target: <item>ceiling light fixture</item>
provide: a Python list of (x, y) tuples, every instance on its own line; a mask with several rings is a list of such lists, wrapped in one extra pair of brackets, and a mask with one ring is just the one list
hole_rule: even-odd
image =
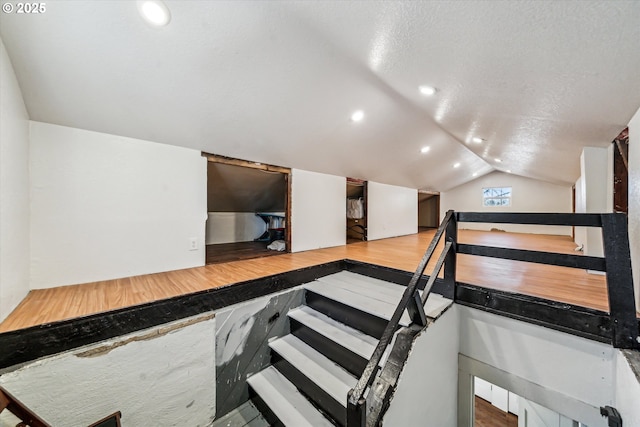
[(425, 153), (429, 152), (430, 148), (429, 146), (426, 146), (421, 148), (420, 152), (424, 154)]
[(362, 110), (358, 110), (354, 112), (353, 113), (351, 116), (351, 120), (354, 122), (359, 122), (363, 120), (364, 116), (364, 112)]
[(145, 21), (154, 26), (164, 26), (168, 24), (171, 18), (170, 12), (167, 6), (160, 0), (137, 0), (137, 7), (139, 12)]
[(507, 168), (506, 173), (512, 173), (510, 169), (508, 169)]
[(484, 139), (477, 137), (473, 137), (472, 140), (472, 142), (477, 143), (481, 143), (485, 140)]
[(502, 161), (502, 160), (498, 158), (493, 159), (496, 161), (494, 162), (501, 163)]
[(454, 164), (453, 163), (453, 167), (456, 168), (460, 167), (461, 164), (459, 162)]
[(476, 172), (475, 172), (471, 175), (474, 177), (475, 177), (479, 174)]
[(426, 96), (430, 96), (434, 95), (437, 91), (437, 89), (435, 87), (423, 85), (419, 87), (419, 90), (421, 94)]

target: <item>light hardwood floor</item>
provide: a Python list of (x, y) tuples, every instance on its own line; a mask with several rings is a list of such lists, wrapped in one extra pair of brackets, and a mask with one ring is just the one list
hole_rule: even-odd
[[(23, 301), (0, 326), (0, 333), (40, 324), (82, 316), (208, 289), (341, 259), (350, 259), (408, 271), (414, 271), (434, 233), (433, 229), (413, 235), (278, 256), (218, 264), (182, 270), (40, 290), (31, 291)], [(458, 255), (457, 280), (463, 282), (560, 301), (608, 311), (605, 276), (589, 274), (583, 270), (464, 255)], [(459, 230), (459, 242), (464, 243), (574, 254), (575, 245), (569, 236), (557, 236)], [(430, 263), (435, 264), (436, 255)]]

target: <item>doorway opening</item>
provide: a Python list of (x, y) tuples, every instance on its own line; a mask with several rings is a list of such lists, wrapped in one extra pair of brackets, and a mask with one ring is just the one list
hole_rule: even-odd
[(290, 169), (203, 153), (207, 160), (207, 216), (205, 236), (206, 242), (206, 264), (212, 264), (272, 256), (290, 252), (291, 234), (287, 228), (290, 223)]
[(437, 228), (439, 224), (440, 197), (439, 192), (420, 190), (418, 192), (418, 231), (425, 231), (429, 229)]
[(346, 240), (347, 244), (361, 242), (367, 240), (367, 181), (353, 178), (346, 178), (346, 185), (347, 206), (346, 210), (347, 214), (346, 229)]

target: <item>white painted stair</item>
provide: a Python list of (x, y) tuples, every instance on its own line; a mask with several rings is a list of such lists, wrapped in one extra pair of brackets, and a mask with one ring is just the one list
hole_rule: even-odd
[[(305, 285), (306, 293), (306, 305), (291, 310), (287, 315), (290, 321), (291, 333), (269, 343), (272, 355), (272, 366), (250, 377), (248, 382), (257, 404), (275, 424), (295, 427), (304, 426), (344, 425), (346, 421), (346, 405), (348, 391), (353, 388), (374, 350), (406, 287), (346, 271), (338, 273), (323, 277)], [(437, 294), (430, 294), (424, 309), (428, 317), (436, 318), (453, 302)], [(405, 313), (400, 324), (407, 326), (411, 320)], [(381, 364), (386, 360), (386, 354)]]

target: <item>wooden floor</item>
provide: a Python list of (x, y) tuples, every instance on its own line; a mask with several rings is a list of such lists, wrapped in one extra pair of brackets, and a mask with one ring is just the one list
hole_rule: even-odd
[(244, 242), (206, 245), (206, 265), (213, 264), (230, 262), (270, 256), (280, 255), (284, 253), (267, 249), (268, 242)]
[(492, 405), (492, 404), (477, 396), (475, 396), (475, 406), (474, 427), (518, 427), (518, 416), (505, 412)]
[[(185, 294), (346, 258), (409, 271), (414, 271), (434, 233), (434, 229), (413, 235), (290, 254), (210, 265), (182, 270), (41, 290), (31, 291), (23, 301), (0, 326), (0, 332), (96, 313)], [(588, 274), (583, 270), (464, 255), (459, 255), (457, 265), (457, 281), (531, 295), (608, 311), (605, 276)], [(557, 236), (459, 230), (459, 242), (465, 243), (575, 254), (575, 246), (569, 236)], [(432, 265), (438, 256), (433, 256)]]

